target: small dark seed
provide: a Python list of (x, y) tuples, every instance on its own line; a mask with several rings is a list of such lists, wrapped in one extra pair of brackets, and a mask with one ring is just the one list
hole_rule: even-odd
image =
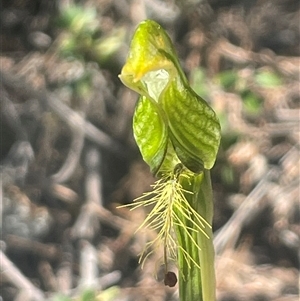
[(176, 285), (177, 281), (177, 277), (175, 273), (173, 272), (168, 271), (165, 275), (164, 282), (165, 285), (170, 287), (174, 287)]

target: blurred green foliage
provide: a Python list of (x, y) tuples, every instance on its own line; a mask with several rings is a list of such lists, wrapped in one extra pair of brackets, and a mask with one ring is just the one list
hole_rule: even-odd
[(253, 73), (253, 84), (251, 85), (246, 78), (240, 77), (237, 70), (227, 70), (221, 72), (215, 76), (215, 81), (221, 86), (224, 91), (226, 91), (238, 94), (241, 98), (243, 102), (244, 109), (246, 114), (257, 115), (262, 112), (262, 108), (263, 100), (256, 90), (253, 85), (256, 85), (260, 88), (273, 88), (282, 85), (282, 80), (277, 73), (267, 70), (258, 70)]
[(108, 33), (104, 33), (101, 28), (101, 13), (97, 12), (96, 8), (92, 7), (88, 8), (81, 6), (72, 5), (62, 11), (57, 22), (58, 26), (64, 30), (59, 45), (59, 51), (66, 57), (72, 57), (86, 61), (95, 61), (100, 65), (107, 64), (121, 46), (125, 37), (125, 30), (122, 28), (115, 28)]
[(97, 18), (97, 13), (95, 8), (84, 8), (80, 6), (71, 6), (63, 10), (59, 18), (58, 23), (62, 28), (66, 29), (71, 32), (75, 35), (85, 34), (89, 35), (93, 35), (97, 29), (98, 25)]
[(237, 80), (239, 80), (237, 71), (235, 70), (225, 70), (215, 75), (214, 80), (219, 85), (226, 91), (231, 91), (235, 90), (239, 83), (240, 86), (241, 84), (242, 83)]
[(121, 27), (112, 28), (111, 30), (102, 30), (101, 26), (102, 12), (94, 7), (89, 7), (77, 5), (71, 5), (62, 10), (56, 21), (56, 25), (61, 29), (57, 44), (57, 50), (60, 55), (67, 60), (75, 63), (77, 61), (82, 65), (84, 70), (80, 76), (74, 79), (71, 78), (68, 82), (68, 88), (72, 91), (72, 96), (80, 102), (88, 100), (92, 89), (92, 83), (93, 77), (91, 69), (95, 68), (89, 63), (95, 63), (102, 68), (108, 68), (111, 70), (116, 67), (117, 61), (115, 58), (119, 49), (123, 44), (125, 36), (125, 30)]
[(265, 70), (262, 71), (258, 71), (255, 75), (255, 81), (259, 86), (267, 88), (271, 88), (279, 86), (283, 84), (282, 78), (277, 74), (274, 72), (273, 72)]
[(263, 100), (260, 96), (253, 92), (249, 89), (244, 89), (246, 90), (240, 92), (242, 93), (240, 94), (243, 101), (243, 107), (246, 114), (252, 116), (252, 115), (255, 116), (259, 115), (262, 111), (262, 108)]
[(54, 301), (112, 301), (116, 299), (120, 292), (120, 291), (119, 287), (115, 286), (113, 286), (99, 293), (94, 290), (90, 289), (86, 289), (82, 291), (79, 297), (69, 297), (62, 294), (58, 294), (51, 300)]

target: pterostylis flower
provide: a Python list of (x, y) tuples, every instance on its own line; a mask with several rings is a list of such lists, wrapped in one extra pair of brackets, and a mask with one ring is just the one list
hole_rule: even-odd
[(140, 94), (133, 120), (133, 128), (134, 136), (143, 158), (158, 179), (152, 187), (154, 191), (141, 195), (130, 207), (150, 206), (154, 207), (140, 227), (149, 227), (158, 231), (158, 237), (149, 245), (162, 244), (164, 248), (165, 283), (171, 286), (175, 285), (174, 274), (168, 270), (168, 260), (176, 261), (179, 271), (179, 288), (181, 300), (191, 301), (198, 300), (215, 301), (214, 258), (211, 224), (212, 220), (212, 195), (209, 171), (214, 165), (220, 141), (220, 125), (216, 114), (206, 102), (192, 90), (181, 68), (170, 38), (159, 24), (151, 20), (147, 20), (139, 24), (133, 37), (128, 57), (120, 76), (121, 81), (127, 86)]

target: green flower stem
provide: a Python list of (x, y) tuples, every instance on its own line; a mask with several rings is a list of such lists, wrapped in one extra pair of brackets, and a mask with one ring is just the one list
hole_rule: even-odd
[[(189, 253), (195, 262), (199, 263), (201, 269), (190, 261), (190, 266), (188, 266), (184, 258), (185, 254), (180, 247), (178, 253), (178, 263), (180, 272), (179, 275), (179, 283), (180, 301), (215, 301), (215, 282), (214, 259), (213, 234), (212, 228), (206, 226), (205, 230), (207, 237), (195, 229), (189, 231), (189, 232), (201, 248), (201, 250), (198, 249), (196, 245), (192, 243), (186, 232), (179, 226), (176, 230), (178, 241), (184, 250)], [(191, 184), (189, 180), (183, 179), (182, 181), (182, 185), (184, 189), (193, 191), (193, 194), (186, 193), (185, 196), (190, 204), (201, 216), (205, 218), (210, 225), (212, 224), (213, 212), (213, 207), (212, 190), (209, 170), (204, 170), (204, 172), (195, 176)], [(186, 219), (185, 222), (188, 227), (195, 228), (191, 222)], [(193, 186), (191, 190), (191, 185)]]
[[(214, 257), (213, 234), (212, 228), (206, 227), (206, 233), (210, 239), (208, 239), (200, 233), (198, 233), (199, 243), (201, 247), (200, 256), (201, 272), (202, 278), (203, 296), (203, 300), (208, 301), (215, 301), (215, 280)], [(204, 177), (202, 182), (201, 187), (198, 191), (198, 196), (196, 202), (196, 211), (206, 219), (210, 225), (212, 225), (213, 215), (213, 198), (211, 182), (210, 174), (210, 170), (204, 170)]]
[[(191, 243), (190, 239), (187, 235), (185, 231), (182, 231), (181, 227), (178, 227), (177, 236), (178, 241), (180, 246), (185, 250), (183, 251), (180, 247), (178, 250), (178, 261), (177, 263), (180, 270), (179, 277), (179, 293), (180, 301), (203, 301), (202, 294), (202, 290), (201, 271), (198, 266), (197, 266), (191, 262), (187, 266), (186, 260), (186, 256), (185, 252), (188, 252), (191, 257), (198, 263), (200, 262), (200, 256), (199, 251), (195, 245)], [(195, 238), (195, 235), (192, 236)]]

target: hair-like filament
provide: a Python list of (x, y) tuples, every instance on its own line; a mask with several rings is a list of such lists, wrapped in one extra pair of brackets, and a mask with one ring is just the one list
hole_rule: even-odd
[[(130, 208), (131, 211), (142, 206), (153, 206), (153, 208), (144, 221), (136, 231), (146, 228), (154, 230), (158, 232), (157, 236), (154, 240), (147, 243), (140, 257), (140, 263), (143, 265), (148, 256), (157, 248), (163, 245), (163, 259), (165, 267), (165, 274), (168, 274), (168, 262), (172, 261), (176, 262), (178, 248), (180, 249), (189, 267), (193, 264), (200, 268), (199, 263), (195, 261), (189, 253), (179, 244), (176, 236), (175, 227), (180, 227), (192, 243), (200, 250), (200, 247), (192, 235), (193, 231), (199, 232), (209, 238), (204, 229), (211, 226), (189, 203), (185, 196), (187, 194), (193, 194), (192, 192), (184, 189), (180, 183), (180, 177), (190, 177), (186, 174), (176, 167), (171, 173), (166, 173), (151, 186), (153, 190), (145, 193), (140, 197), (134, 200), (133, 204), (123, 205)], [(186, 225), (187, 221), (190, 226)]]

